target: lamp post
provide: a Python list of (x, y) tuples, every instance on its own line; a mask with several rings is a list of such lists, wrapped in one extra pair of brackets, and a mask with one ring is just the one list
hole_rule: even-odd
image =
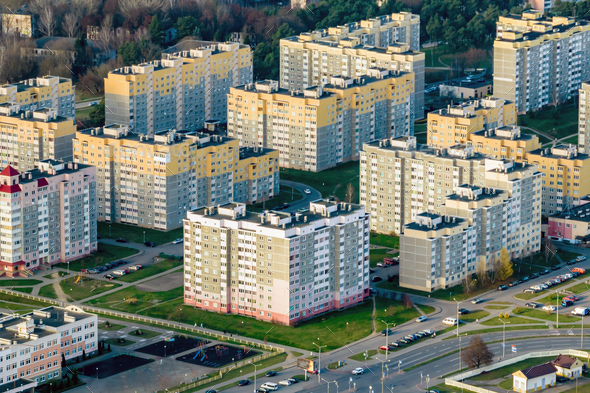
[(257, 387), (257, 366), (259, 366), (253, 363), (251, 362), (253, 361), (249, 361), (249, 363), (253, 365), (255, 369), (255, 373), (254, 376), (255, 380), (254, 387), (254, 391), (255, 393), (257, 389), (256, 385)]
[(388, 323), (383, 320), (380, 321), (386, 324), (386, 352), (386, 359), (388, 359), (388, 345), (389, 347), (388, 338), (389, 328), (389, 324), (394, 324), (395, 326), (395, 323)]
[(111, 236), (111, 226), (109, 223), (109, 239)]
[(584, 321), (584, 315), (582, 315), (582, 322), (581, 339), (581, 350), (583, 347), (583, 337)]
[(559, 317), (558, 319), (559, 311), (559, 293), (557, 289), (556, 291), (556, 327), (559, 328)]
[(143, 238), (144, 244), (146, 242), (145, 237), (145, 231), (143, 231)]
[(98, 367), (96, 367), (97, 375), (97, 380), (99, 378), (98, 369)]
[(457, 304), (457, 337), (459, 337), (459, 327), (460, 323), (459, 316), (459, 306), (460, 302), (457, 301), (456, 298), (453, 298), (453, 300), (455, 300)]
[[(321, 381), (320, 377), (321, 371), (321, 348), (325, 347), (328, 345), (320, 346), (320, 345), (313, 342), (313, 345), (317, 346), (319, 351), (318, 368), (318, 383), (322, 382)], [(319, 342), (319, 337), (318, 340)]]
[(505, 356), (505, 326), (507, 323), (509, 324), (510, 322), (506, 322), (499, 318), (499, 319), (503, 324), (503, 360)]
[(428, 391), (429, 378), (429, 374), (428, 373), (426, 377), (427, 387), (426, 391)]
[(389, 362), (391, 360), (387, 360), (383, 361), (377, 358), (376, 359), (382, 363), (381, 383), (382, 387), (382, 392), (380, 393), (384, 393), (384, 381), (385, 377), (384, 368), (384, 364), (385, 362)]

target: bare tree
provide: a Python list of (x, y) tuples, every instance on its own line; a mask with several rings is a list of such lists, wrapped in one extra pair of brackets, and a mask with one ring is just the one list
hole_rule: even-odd
[(485, 260), (481, 260), (477, 269), (477, 273), (478, 279), (482, 286), (485, 286), (489, 281), (489, 276), (488, 274)]
[(546, 261), (547, 265), (548, 264), (555, 254), (556, 249), (550, 238), (546, 238), (544, 242), (544, 246), (543, 250)]
[(70, 12), (74, 13), (74, 14), (80, 19), (87, 15), (94, 14), (97, 12), (101, 4), (101, 0), (71, 0), (70, 7)]
[(468, 294), (472, 292), (475, 288), (476, 284), (476, 280), (470, 277), (472, 276), (469, 275), (465, 277), (463, 285), (464, 293)]
[(39, 16), (39, 29), (44, 35), (49, 36), (53, 36), (56, 26), (56, 21), (53, 7), (49, 4), (46, 4), (41, 10)]
[(352, 183), (348, 183), (346, 192), (346, 196), (345, 201), (348, 203), (353, 203), (355, 196), (355, 188)]
[(124, 16), (128, 17), (138, 11), (148, 10), (152, 13), (162, 10), (166, 4), (166, 0), (119, 0), (119, 7), (121, 11)]
[(493, 361), (494, 354), (488, 347), (479, 335), (472, 336), (472, 338), (468, 347), (464, 348), (461, 356), (463, 361), (467, 364), (469, 368), (478, 368), (483, 365), (490, 365)]
[(63, 19), (62, 27), (64, 31), (68, 37), (73, 37), (77, 35), (80, 25), (78, 16), (73, 13), (74, 12), (70, 12), (66, 14), (65, 15)]
[(408, 294), (404, 293), (402, 296), (402, 302), (405, 308), (408, 309), (413, 308), (414, 306), (414, 304), (410, 298)]

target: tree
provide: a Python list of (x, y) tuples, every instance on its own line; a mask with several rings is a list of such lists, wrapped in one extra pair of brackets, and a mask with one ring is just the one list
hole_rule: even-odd
[(151, 39), (152, 42), (157, 45), (161, 45), (163, 41), (163, 34), (160, 22), (159, 21), (157, 15), (153, 16), (148, 28)]
[(74, 385), (77, 385), (79, 382), (78, 372), (77, 368), (74, 368), (72, 374), (72, 381)]
[(86, 356), (85, 349), (83, 349), (82, 358), (82, 360), (86, 360)]
[(195, 30), (195, 28), (199, 27), (199, 23), (197, 19), (192, 16), (186, 16), (178, 19), (174, 26), (177, 31), (177, 35), (176, 36), (177, 40), (181, 40), (183, 38), (191, 35)]
[(414, 305), (412, 301), (407, 293), (404, 293), (402, 296), (402, 302), (405, 308), (407, 309), (411, 309)]
[(467, 294), (471, 293), (475, 289), (477, 282), (478, 281), (470, 276), (472, 275), (469, 275), (464, 278), (463, 287), (464, 293)]
[(492, 363), (494, 355), (492, 351), (488, 347), (479, 335), (474, 335), (471, 339), (469, 346), (463, 349), (461, 357), (463, 361), (467, 364), (469, 368), (479, 368), (483, 365), (488, 365)]
[(482, 259), (479, 264), (477, 272), (478, 280), (482, 287), (489, 283), (489, 275), (487, 271), (486, 262), (486, 261)]
[(90, 112), (89, 117), (90, 125), (93, 127), (101, 126), (104, 125), (105, 121), (105, 102), (104, 97), (99, 104), (93, 107), (92, 111)]
[(125, 65), (131, 65), (137, 63), (140, 55), (140, 51), (137, 45), (133, 42), (128, 42), (123, 45), (117, 50), (117, 54), (122, 57), (121, 58)]
[(61, 367), (64, 368), (67, 366), (67, 365), (64, 353), (62, 353), (61, 360)]
[(543, 250), (546, 261), (547, 265), (548, 264), (555, 254), (556, 249), (550, 238), (546, 238), (544, 242), (544, 246), (545, 246)]
[(53, 36), (56, 26), (56, 20), (53, 7), (49, 4), (45, 4), (40, 10), (39, 19), (39, 31), (47, 36)]
[(353, 203), (355, 196), (355, 188), (352, 183), (348, 183), (347, 188), (345, 201), (348, 203)]
[(508, 251), (504, 246), (500, 251), (500, 259), (499, 276), (502, 281), (507, 279), (512, 276), (514, 272), (513, 269), (513, 265), (510, 258)]
[(70, 12), (65, 14), (63, 21), (62, 27), (65, 33), (68, 37), (72, 37), (76, 36), (80, 26), (78, 17), (72, 12)]

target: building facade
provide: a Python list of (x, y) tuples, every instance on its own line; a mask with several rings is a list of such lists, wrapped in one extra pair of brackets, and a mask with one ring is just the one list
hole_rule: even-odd
[(447, 148), (462, 143), (468, 143), (469, 135), (480, 130), (487, 130), (508, 125), (516, 124), (516, 112), (514, 103), (501, 99), (493, 97), (489, 97), (483, 99), (475, 100), (452, 106), (428, 113), (427, 118), (427, 141), (428, 145), (438, 148)]
[(15, 12), (5, 13), (1, 14), (1, 23), (3, 34), (12, 34), (23, 37), (32, 37), (36, 34), (37, 18), (32, 13), (19, 11)]
[[(290, 91), (302, 91), (311, 86), (319, 86), (329, 83), (332, 76), (341, 76), (349, 78), (355, 78), (367, 74), (367, 70), (373, 68), (380, 68), (404, 72), (410, 72), (415, 74), (414, 105), (412, 109), (416, 119), (424, 118), (424, 53), (419, 52), (419, 33), (417, 41), (407, 42), (390, 42), (390, 39), (380, 38), (380, 45), (363, 43), (368, 39), (377, 41), (375, 37), (361, 35), (357, 36), (350, 35), (349, 28), (339, 27), (323, 31), (317, 31), (286, 38), (280, 40), (280, 87)], [(419, 16), (408, 14), (404, 16), (413, 21), (416, 17), (416, 25), (410, 29), (412, 38), (415, 30), (419, 32)], [(418, 50), (413, 48), (417, 43)]]
[(264, 81), (231, 89), (228, 99), (228, 135), (239, 139), (242, 146), (256, 146), (279, 150), (280, 166), (311, 171), (320, 171), (348, 161), (358, 159), (362, 144), (376, 139), (413, 134), (414, 119), (410, 109), (413, 97), (414, 80), (412, 74), (393, 74), (386, 70), (372, 69), (367, 76), (356, 78), (333, 77), (328, 85), (306, 88), (302, 93), (290, 92), (279, 87), (278, 81)]
[(226, 97), (230, 87), (253, 82), (252, 54), (249, 46), (235, 43), (207, 43), (200, 48), (173, 53), (164, 53), (162, 59), (118, 69), (111, 71), (105, 81), (105, 124), (118, 124), (129, 127), (134, 133), (152, 135), (157, 132), (178, 129), (196, 130), (204, 127), (205, 120), (215, 119), (225, 123), (226, 117)]
[(72, 83), (71, 79), (49, 75), (25, 80), (17, 83), (0, 85), (0, 104), (7, 103), (12, 103), (20, 105), (20, 108), (25, 111), (33, 111), (41, 109), (50, 109), (56, 111), (58, 116), (71, 118), (75, 118), (75, 87)]
[(590, 69), (584, 65), (590, 63), (590, 22), (583, 20), (577, 21), (572, 17), (558, 17), (546, 18), (541, 11), (529, 10), (519, 16), (513, 15), (500, 16), (497, 25), (497, 37), (494, 43), (494, 96), (515, 102), (517, 113), (523, 113), (540, 109), (545, 106), (559, 104), (578, 94), (582, 82), (590, 80)]
[(492, 158), (499, 159), (515, 160), (520, 162), (526, 160), (526, 154), (541, 147), (538, 135), (529, 134), (522, 132), (519, 126), (512, 125), (500, 127), (493, 129), (476, 131), (468, 135), (468, 143), (474, 146), (475, 151), (486, 155)]
[(2, 223), (2, 244), (0, 250), (0, 275), (11, 277), (19, 275), (30, 275), (31, 271), (61, 262), (67, 262), (88, 255), (97, 250), (96, 205), (96, 168), (92, 166), (60, 162), (52, 160), (40, 161), (36, 169), (21, 173), (10, 166), (5, 167), (0, 174), (0, 215)]
[(215, 207), (209, 207), (189, 212), (184, 222), (185, 304), (212, 312), (238, 314), (283, 325), (293, 325), (326, 312), (343, 309), (358, 304), (369, 296), (369, 218), (362, 206), (319, 200), (310, 203), (308, 212), (293, 214), (269, 211), (260, 214), (248, 213), (245, 205), (232, 203)]
[(590, 152), (590, 83), (582, 83), (579, 92), (579, 100), (578, 137), (578, 147), (580, 152), (585, 153)]
[(443, 84), (439, 86), (439, 91), (440, 97), (463, 99), (480, 99), (492, 94), (492, 87), (491, 83), (483, 82), (477, 82), (463, 83), (461, 82), (457, 84)]
[(590, 155), (583, 153), (579, 153), (577, 147), (573, 145), (558, 145), (551, 148), (533, 150), (526, 155), (526, 161), (531, 164), (538, 166), (539, 171), (543, 173), (542, 183), (543, 191), (542, 211), (543, 215), (549, 216), (561, 212), (568, 206), (578, 205), (581, 197), (582, 198), (590, 194), (590, 183), (583, 180), (589, 178), (590, 174)]
[(588, 241), (590, 233), (590, 202), (590, 198), (587, 196), (579, 199), (579, 206), (567, 206), (560, 212), (548, 217), (548, 221), (546, 237), (556, 241), (562, 241), (571, 244), (580, 244)]
[[(8, 392), (20, 392), (27, 391), (31, 387), (44, 384), (51, 380), (62, 378), (62, 354), (66, 360), (76, 359), (80, 356), (95, 354), (98, 350), (98, 326), (97, 315), (88, 313), (76, 306), (61, 307), (51, 306), (22, 315), (16, 314), (0, 314), (0, 321), (3, 327), (0, 333), (0, 384), (7, 384)], [(21, 389), (11, 390), (14, 385), (21, 385)]]
[(222, 204), (236, 200), (253, 203), (270, 198), (279, 192), (278, 152), (259, 148), (240, 151), (238, 140), (196, 131), (165, 131), (156, 133), (154, 137), (130, 132), (125, 126), (113, 125), (106, 127), (83, 130), (77, 133), (73, 142), (75, 162), (97, 166), (97, 217), (99, 221), (116, 222), (169, 231), (180, 226), (188, 211), (203, 206)]
[(0, 103), (0, 167), (10, 165), (21, 171), (33, 170), (41, 160), (50, 159), (72, 161), (72, 139), (75, 135), (76, 127), (72, 119), (58, 115), (56, 111), (52, 109), (23, 110), (19, 104), (11, 103)]

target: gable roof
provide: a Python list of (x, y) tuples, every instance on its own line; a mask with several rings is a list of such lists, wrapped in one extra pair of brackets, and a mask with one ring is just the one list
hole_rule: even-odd
[(0, 176), (7, 176), (9, 177), (21, 175), (20, 174), (16, 169), (9, 165), (0, 172)]
[(566, 355), (562, 355), (560, 354), (552, 363), (560, 367), (569, 369), (578, 359), (574, 357), (571, 357)]
[(525, 369), (514, 372), (512, 375), (527, 379), (531, 379), (553, 373), (557, 371), (556, 367), (550, 362), (538, 365)]

